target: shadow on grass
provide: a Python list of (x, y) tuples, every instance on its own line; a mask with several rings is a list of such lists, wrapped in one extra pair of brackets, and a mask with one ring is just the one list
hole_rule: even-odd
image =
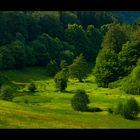
[(83, 81), (86, 83), (97, 83), (95, 81), (87, 80)]
[(69, 94), (73, 93), (72, 94), (76, 92), (75, 90), (71, 91), (66, 91), (68, 90), (62, 91), (55, 90), (54, 92), (57, 93), (64, 93), (62, 94), (71, 93)]
[(103, 111), (101, 108), (97, 107), (92, 107), (94, 108), (87, 108), (89, 109), (85, 112), (99, 112)]
[(138, 118), (133, 119), (133, 121), (140, 121), (140, 117), (136, 117)]

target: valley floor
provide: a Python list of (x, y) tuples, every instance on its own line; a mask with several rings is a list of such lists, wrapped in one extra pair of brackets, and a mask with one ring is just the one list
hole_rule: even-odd
[[(25, 84), (25, 85), (31, 81), (35, 81), (38, 91), (35, 95), (28, 95), (26, 87), (19, 90), (23, 95), (15, 97), (12, 102), (0, 100), (0, 128), (140, 128), (140, 113), (136, 120), (128, 120), (123, 118), (119, 116), (112, 115), (108, 113), (107, 109), (117, 103), (120, 98), (127, 98), (131, 96), (124, 93), (118, 88), (113, 89), (105, 88), (100, 88), (96, 85), (94, 76), (90, 75), (83, 83), (80, 83), (76, 80), (70, 79), (68, 83), (68, 87), (66, 92), (62, 93), (56, 93), (53, 79), (48, 77), (45, 70), (40, 68), (31, 68), (21, 71), (5, 71), (5, 73), (14, 83), (21, 84)], [(75, 92), (75, 90), (80, 88), (85, 89), (89, 96), (90, 102), (89, 107), (99, 107), (104, 111), (100, 112), (78, 112), (73, 110), (71, 106), (71, 99)], [(135, 99), (140, 103), (140, 96), (134, 95)], [(24, 102), (27, 101), (29, 102)]]

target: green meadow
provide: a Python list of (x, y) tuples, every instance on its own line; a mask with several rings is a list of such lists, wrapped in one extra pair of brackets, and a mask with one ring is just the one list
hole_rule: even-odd
[[(18, 88), (15, 94), (12, 102), (5, 101), (0, 99), (0, 128), (91, 128), (95, 129), (102, 128), (140, 128), (140, 113), (135, 120), (129, 120), (125, 119), (120, 116), (114, 115), (108, 113), (108, 108), (113, 106), (117, 103), (120, 98), (128, 98), (132, 96), (140, 103), (140, 96), (136, 95), (130, 95), (126, 94), (118, 88), (113, 89), (97, 87), (94, 76), (90, 75), (81, 83), (77, 80), (73, 79), (69, 79), (68, 84), (68, 88), (67, 86), (66, 92), (60, 93), (62, 92), (56, 92), (54, 80), (48, 76), (45, 69), (39, 68), (29, 68), (22, 70), (18, 71), (16, 70), (12, 70), (4, 71), (4, 74), (9, 77), (9, 78)], [(89, 97), (90, 101), (89, 107), (98, 107), (103, 110), (100, 112), (82, 112), (74, 111), (71, 105), (71, 99), (75, 93), (75, 91), (80, 88), (85, 90)], [(27, 85), (32, 81), (34, 81), (37, 87), (37, 91), (35, 95), (31, 95), (27, 90)]]

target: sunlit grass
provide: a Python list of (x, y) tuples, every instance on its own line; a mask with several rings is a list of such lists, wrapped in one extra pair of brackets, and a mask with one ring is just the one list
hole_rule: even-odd
[[(28, 69), (21, 71), (9, 71), (5, 72), (8, 77), (14, 82), (19, 83), (28, 84), (31, 80), (34, 81), (37, 87), (37, 92), (35, 92), (35, 95), (30, 95), (30, 94), (26, 87), (19, 90), (25, 96), (18, 96), (14, 97), (13, 102), (9, 102), (0, 100), (0, 128), (140, 128), (140, 122), (139, 118), (135, 120), (127, 120), (119, 116), (112, 115), (107, 112), (108, 107), (110, 107), (116, 104), (120, 98), (128, 98), (133, 95), (128, 95), (124, 93), (118, 88), (113, 89), (105, 88), (101, 88), (97, 87), (94, 76), (90, 75), (85, 81), (81, 83), (74, 79), (69, 79), (68, 83), (68, 87), (64, 93), (56, 92), (54, 80), (52, 78), (48, 78), (46, 71), (40, 68), (35, 69), (31, 68), (32, 69)], [(102, 112), (80, 112), (74, 111), (71, 105), (71, 99), (75, 93), (76, 89), (85, 89), (89, 97), (90, 101), (89, 107), (98, 107), (102, 109)], [(136, 95), (138, 96), (134, 96), (140, 105), (140, 96)], [(139, 116), (140, 118), (140, 113)]]

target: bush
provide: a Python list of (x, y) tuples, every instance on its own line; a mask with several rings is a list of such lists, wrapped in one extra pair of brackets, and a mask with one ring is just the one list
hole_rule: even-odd
[(135, 119), (139, 112), (139, 106), (137, 102), (134, 98), (130, 98), (124, 105), (122, 115), (124, 117), (127, 119), (132, 119), (130, 120)]
[(37, 89), (35, 84), (32, 82), (28, 85), (28, 90), (32, 93), (34, 93), (36, 90)]
[(54, 78), (55, 84), (57, 90), (62, 92), (65, 91), (65, 90), (67, 87), (68, 76), (67, 69), (64, 68), (56, 74)]
[(135, 67), (129, 76), (128, 75), (126, 82), (125, 80), (123, 84), (122, 85), (122, 89), (126, 92), (124, 93), (136, 95), (140, 95), (140, 65), (139, 65)]
[(64, 92), (67, 86), (67, 81), (64, 79), (55, 79), (56, 86), (57, 90), (58, 90), (62, 92)]
[(123, 115), (123, 111), (124, 103), (123, 105), (122, 101), (119, 101), (116, 108), (115, 108), (113, 113), (117, 115)]
[(51, 60), (47, 66), (47, 72), (49, 76), (54, 76), (59, 70), (59, 68), (55, 60)]
[(72, 106), (74, 110), (79, 111), (83, 111), (81, 112), (88, 111), (88, 108), (87, 104), (89, 104), (89, 100), (88, 96), (84, 90), (77, 90), (77, 92), (73, 97), (71, 101)]
[(113, 114), (113, 109), (112, 108), (108, 108), (108, 112), (111, 114)]
[(92, 108), (88, 108), (88, 112), (101, 112), (102, 110), (102, 109), (98, 107), (94, 107)]
[(139, 106), (136, 100), (132, 97), (133, 98), (131, 98), (124, 102), (120, 101), (119, 102), (115, 108), (114, 109), (110, 108), (109, 107), (108, 112), (112, 114), (112, 113), (118, 115), (120, 115), (127, 119), (131, 119), (129, 120), (135, 119), (139, 112)]
[(13, 90), (10, 86), (6, 85), (7, 86), (2, 86), (1, 91), (1, 99), (9, 101), (12, 101), (13, 97)]

